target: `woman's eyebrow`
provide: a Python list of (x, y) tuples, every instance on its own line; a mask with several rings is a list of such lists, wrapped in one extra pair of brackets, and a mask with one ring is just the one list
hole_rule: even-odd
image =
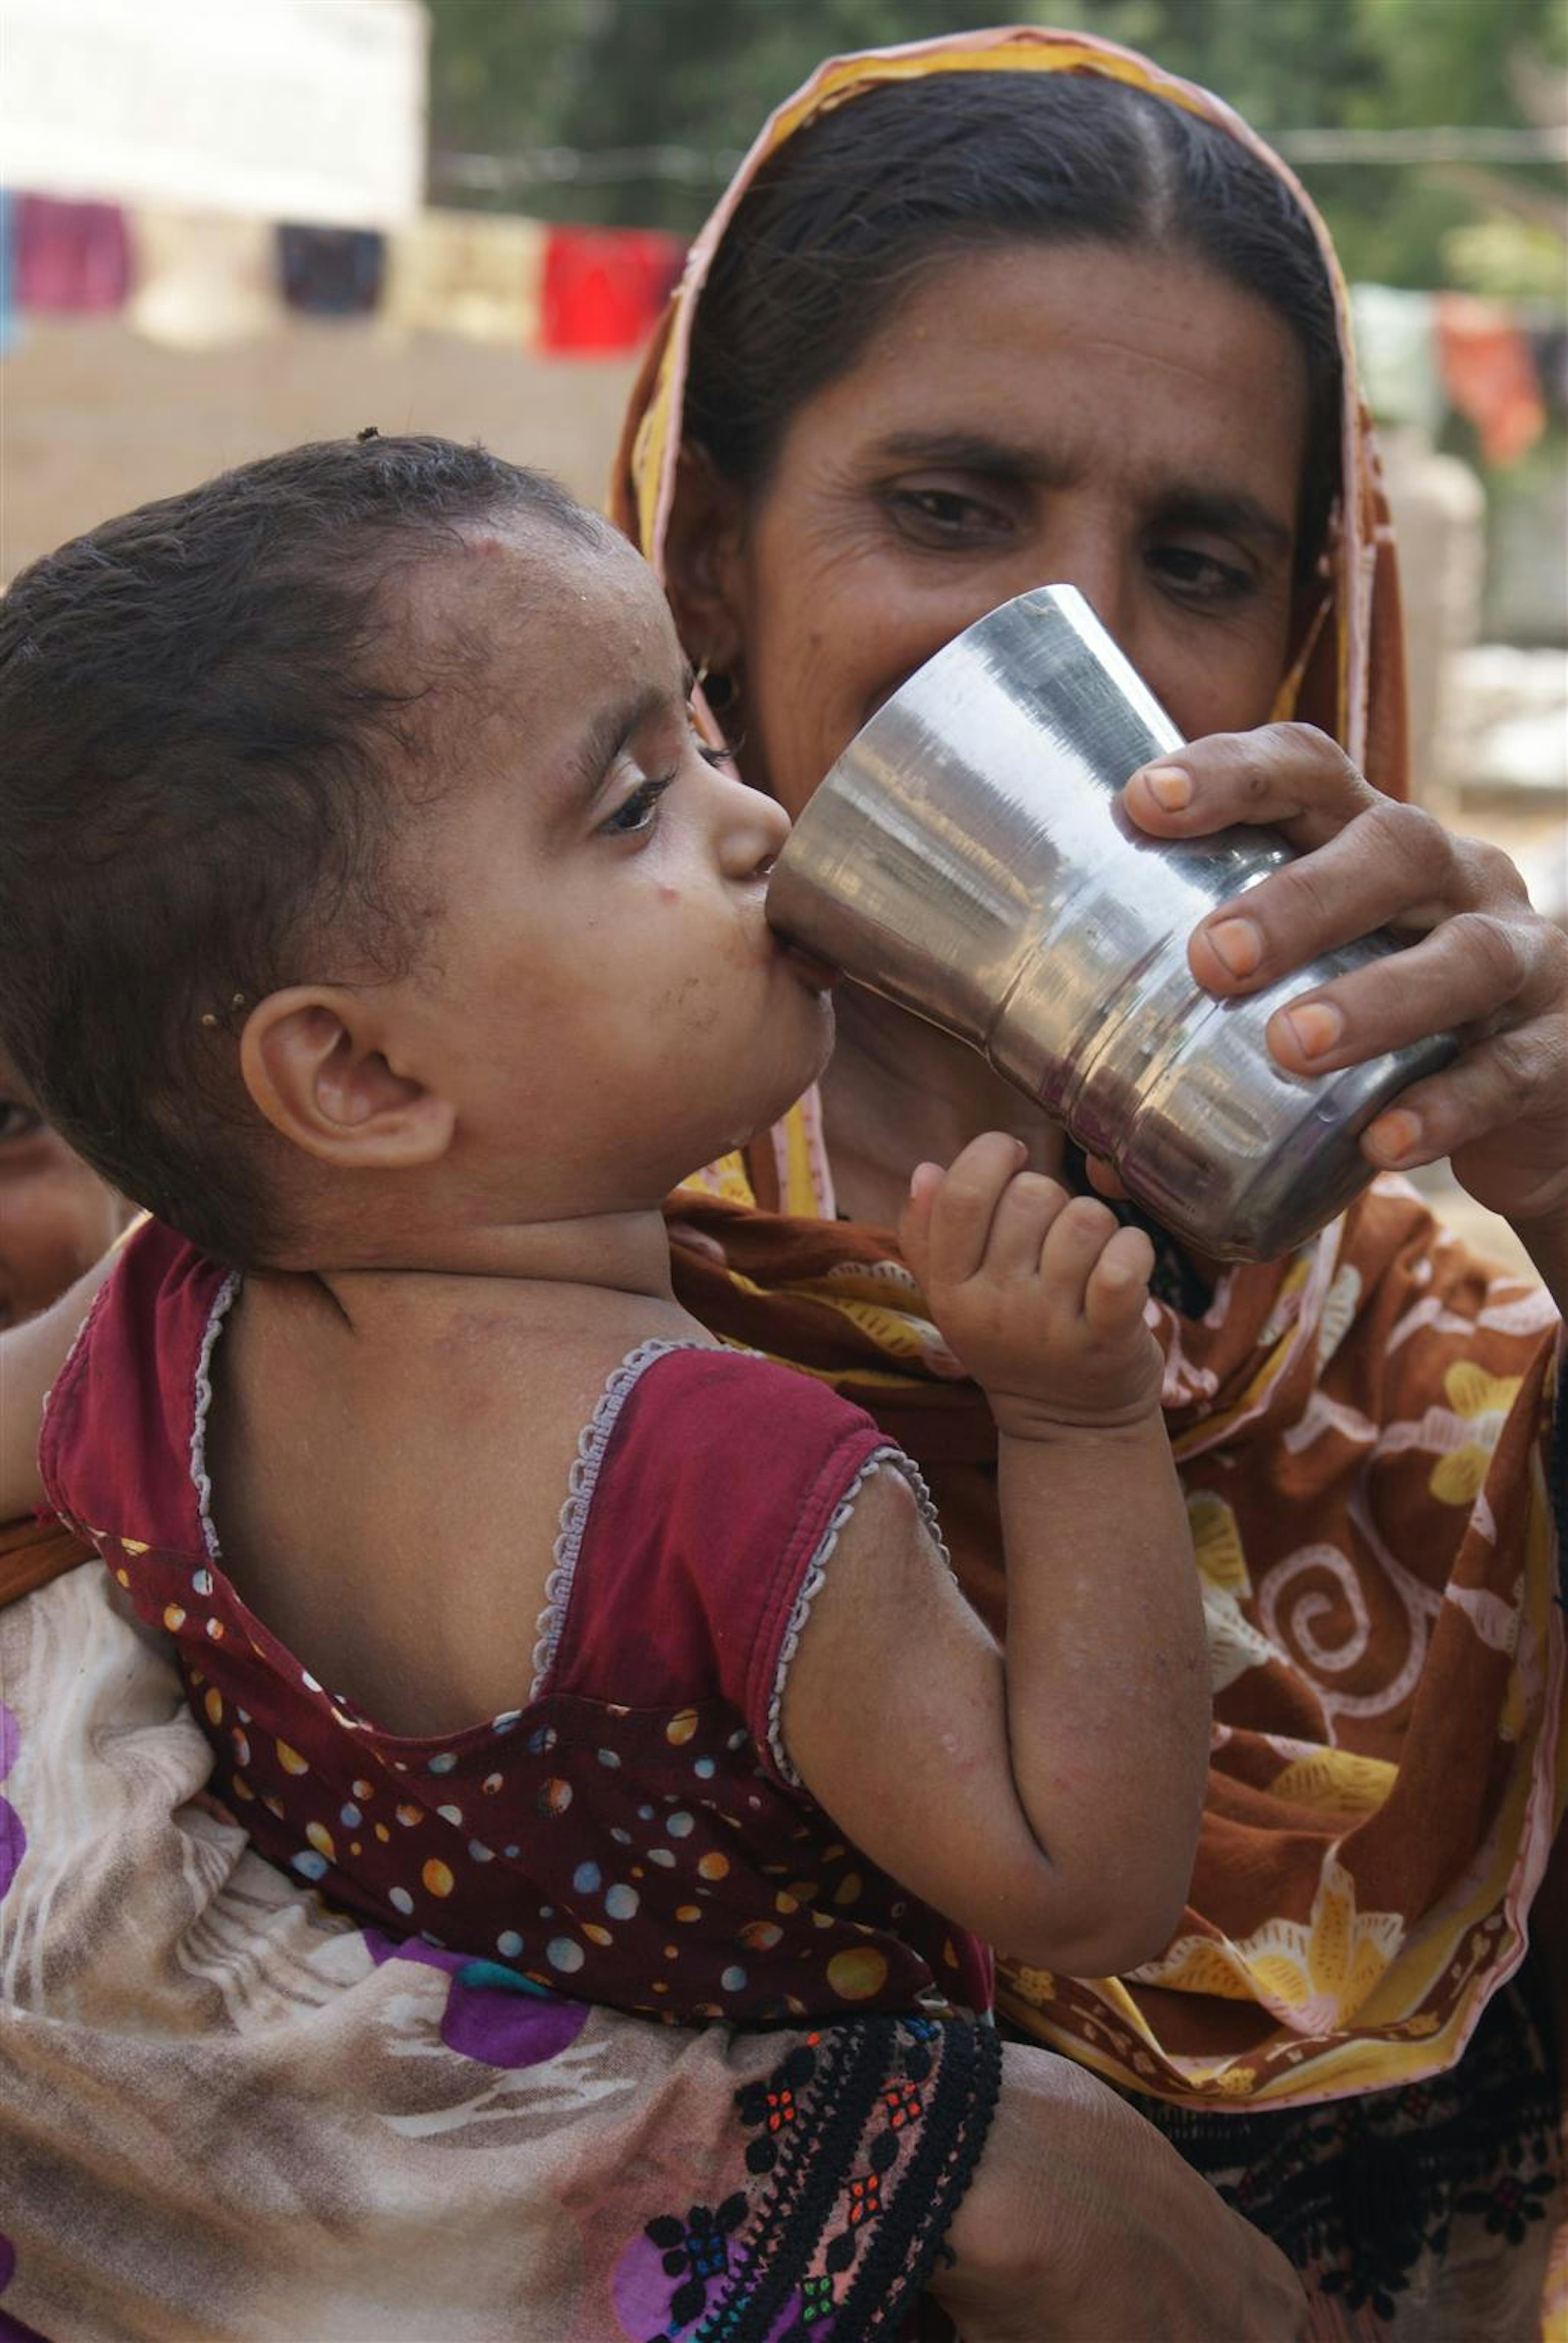
[(1177, 485), (1171, 488), (1159, 500), (1160, 517), (1165, 526), (1190, 527), (1217, 533), (1256, 539), (1282, 553), (1291, 553), (1295, 542), (1293, 530), (1261, 501), (1246, 493), (1226, 489), (1205, 489)]
[(879, 458), (900, 462), (912, 462), (1000, 475), (1007, 474), (1046, 480), (1065, 476), (1065, 470), (1041, 447), (1003, 440), (987, 434), (963, 430), (944, 431), (914, 430), (894, 434), (877, 444), (874, 453)]

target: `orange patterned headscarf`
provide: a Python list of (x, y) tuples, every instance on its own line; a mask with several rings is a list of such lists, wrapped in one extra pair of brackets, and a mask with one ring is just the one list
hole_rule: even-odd
[(682, 279), (657, 333), (632, 397), (611, 483), (611, 514), (661, 575), (680, 449), (682, 409), (693, 324), (710, 266), (738, 206), (763, 163), (809, 122), (882, 85), (943, 72), (1093, 74), (1133, 85), (1215, 124), (1288, 185), (1314, 230), (1332, 287), (1344, 364), (1341, 498), (1325, 558), (1324, 599), (1310, 616), (1273, 712), (1315, 724), (1334, 738), (1374, 785), (1397, 797), (1408, 794), (1408, 730), (1397, 560), (1372, 422), (1358, 387), (1348, 297), (1328, 232), (1300, 182), (1271, 148), (1221, 99), (1127, 49), (1084, 35), (1027, 27), (1003, 27), (828, 60), (769, 116), (690, 251)]
[[(1523, 1957), (1527, 1912), (1568, 1788), (1564, 1644), (1543, 1443), (1553, 1388), (1555, 1313), (1533, 1283), (1467, 1260), (1401, 1181), (1385, 1181), (1292, 1260), (1228, 1271), (1197, 1315), (1161, 1304), (1167, 1411), (1207, 1612), (1217, 1717), (1203, 1834), (1188, 1915), (1166, 1955), (1133, 1979), (1077, 1980), (1002, 1964), (1000, 1999), (1015, 2023), (1127, 2086), (1189, 2103), (1285, 2105), (1414, 2079), (1453, 2064), (1492, 1993)], [(817, 1104), (809, 1096), (769, 1135), (685, 1186), (669, 1206), (678, 1292), (707, 1325), (829, 1381), (870, 1410), (926, 1469), (965, 1590), (999, 1629), (1006, 1614), (992, 1424), (981, 1394), (960, 1377), (888, 1233), (837, 1221)], [(825, 64), (769, 120), (701, 236), (635, 393), (614, 480), (614, 514), (658, 566), (670, 520), (692, 322), (714, 254), (758, 166), (806, 123), (886, 82), (934, 72), (1058, 72), (1113, 76), (1210, 119), (1292, 185), (1291, 174), (1222, 102), (1124, 50), (1076, 35), (1027, 29), (972, 35)], [(1345, 360), (1342, 498), (1323, 564), (1323, 598), (1278, 705), (1331, 732), (1382, 788), (1404, 791), (1405, 729), (1397, 573), (1372, 431), (1357, 390), (1343, 287), (1322, 225), (1299, 187), (1335, 286)]]

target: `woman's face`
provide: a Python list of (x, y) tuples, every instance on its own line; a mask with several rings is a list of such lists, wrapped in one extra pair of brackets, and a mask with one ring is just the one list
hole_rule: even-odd
[(0, 1330), (41, 1312), (96, 1261), (127, 1222), (129, 1209), (65, 1143), (27, 1102), (7, 1056), (0, 1050)]
[(1267, 721), (1286, 663), (1291, 626), (1296, 510), (1308, 428), (1305, 369), (1295, 338), (1270, 308), (1197, 263), (1096, 246), (1020, 244), (958, 255), (922, 277), (877, 330), (856, 365), (793, 416), (771, 474), (718, 572), (739, 642), (746, 774), (796, 814), (853, 734), (918, 665), (990, 608), (1027, 588), (1064, 581), (1079, 588), (1188, 738)]

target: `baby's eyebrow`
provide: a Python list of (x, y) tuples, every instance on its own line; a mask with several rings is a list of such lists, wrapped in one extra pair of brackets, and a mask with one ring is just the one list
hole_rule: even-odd
[(591, 801), (602, 784), (608, 769), (642, 722), (670, 705), (668, 688), (645, 683), (628, 695), (613, 700), (595, 713), (569, 759), (563, 795), (563, 810)]

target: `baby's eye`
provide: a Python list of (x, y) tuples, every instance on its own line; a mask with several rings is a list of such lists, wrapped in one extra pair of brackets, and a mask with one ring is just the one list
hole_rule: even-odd
[(635, 835), (650, 830), (657, 821), (658, 804), (675, 778), (671, 775), (646, 779), (628, 796), (600, 827), (603, 831), (614, 836)]
[(0, 1144), (33, 1135), (41, 1128), (41, 1117), (34, 1111), (18, 1101), (0, 1098)]

